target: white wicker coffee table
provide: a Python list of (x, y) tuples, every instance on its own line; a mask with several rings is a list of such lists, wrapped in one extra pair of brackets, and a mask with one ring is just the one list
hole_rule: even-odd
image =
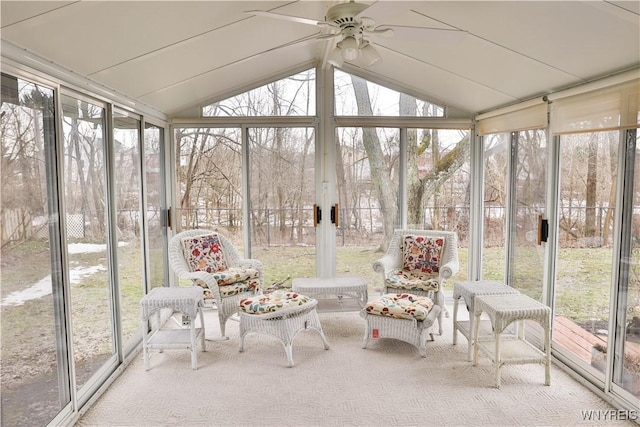
[[(487, 295), (516, 294), (520, 292), (512, 287), (496, 281), (480, 280), (482, 281), (462, 281), (454, 283), (453, 294), (453, 345), (457, 345), (457, 333), (459, 332), (468, 340), (468, 360), (472, 361), (472, 356), (473, 342), (471, 338), (474, 316), (474, 300), (476, 296)], [(458, 320), (458, 308), (461, 297), (463, 299), (468, 310), (468, 321), (462, 321)]]
[[(144, 368), (150, 370), (149, 354), (150, 350), (157, 349), (161, 351), (165, 349), (189, 349), (191, 354), (192, 369), (197, 369), (197, 338), (201, 340), (202, 351), (206, 351), (204, 335), (204, 322), (202, 308), (204, 300), (202, 288), (198, 286), (191, 287), (160, 287), (154, 288), (140, 300), (141, 310)], [(160, 314), (162, 309), (169, 309), (183, 314), (183, 323), (188, 323), (189, 329), (174, 329), (162, 330), (160, 323)], [(149, 334), (149, 320), (154, 313), (156, 317), (155, 327)], [(195, 329), (195, 318), (199, 314), (201, 327)]]
[(319, 300), (325, 299), (337, 299), (339, 310), (347, 311), (349, 308), (344, 302), (345, 299), (353, 299), (357, 301), (358, 305), (357, 310), (363, 309), (368, 300), (368, 286), (364, 279), (360, 277), (334, 277), (332, 278), (295, 278), (292, 282), (292, 290)]
[[(524, 294), (507, 294), (505, 295), (492, 295), (476, 296), (475, 301), (474, 313), (475, 319), (473, 329), (474, 354), (473, 365), (477, 366), (479, 349), (484, 351), (493, 361), (495, 368), (495, 387), (499, 388), (501, 383), (500, 370), (503, 364), (524, 364), (541, 363), (545, 365), (545, 385), (550, 385), (550, 338), (551, 308)], [(542, 351), (524, 339), (524, 320), (530, 320), (540, 323), (544, 331), (544, 342)], [(489, 317), (494, 329), (494, 342), (478, 341), (479, 319), (484, 311)], [(519, 339), (501, 342), (501, 334), (508, 325), (520, 320)]]

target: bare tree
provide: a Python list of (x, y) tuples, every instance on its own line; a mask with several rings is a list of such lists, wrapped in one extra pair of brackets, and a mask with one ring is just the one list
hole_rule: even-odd
[(596, 229), (597, 190), (598, 170), (598, 141), (597, 134), (592, 134), (587, 146), (587, 162), (586, 185), (586, 190), (585, 194), (586, 198), (586, 207), (584, 229), (584, 237), (596, 237)]
[[(463, 138), (451, 149), (445, 154), (441, 156), (441, 148), (439, 144), (437, 130), (427, 131), (419, 145), (417, 141), (417, 133), (416, 129), (409, 129), (408, 134), (407, 177), (408, 197), (408, 222), (414, 224), (421, 223), (424, 212), (424, 202), (437, 194), (439, 187), (457, 171), (468, 159), (470, 146), (468, 135)], [(381, 245), (381, 250), (386, 249), (393, 232), (394, 227), (398, 224), (397, 187), (392, 181), (386, 167), (380, 141), (373, 128), (363, 128), (363, 144), (369, 160), (372, 180), (383, 216), (383, 227), (385, 236)], [(364, 79), (351, 75), (359, 115), (370, 117), (373, 113), (367, 83)], [(401, 115), (415, 116), (417, 111), (416, 99), (400, 93), (399, 103)], [(428, 147), (432, 147), (433, 163), (431, 170), (421, 178), (418, 169), (418, 159)]]
[[(383, 226), (385, 237), (382, 247), (386, 248), (391, 237), (398, 218), (397, 190), (390, 177), (386, 172), (385, 163), (380, 141), (374, 129), (370, 128), (363, 128), (363, 144), (368, 157), (372, 181), (378, 197), (380, 208), (383, 213)], [(351, 80), (353, 85), (359, 115), (366, 116), (373, 116), (367, 83), (364, 79), (352, 76)]]

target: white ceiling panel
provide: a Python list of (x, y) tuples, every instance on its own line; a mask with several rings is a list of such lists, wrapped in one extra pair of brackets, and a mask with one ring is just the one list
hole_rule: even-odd
[(47, 13), (64, 6), (74, 3), (73, 1), (23, 1), (19, 8), (13, 7), (2, 8), (1, 21), (3, 29), (8, 26), (39, 15)]
[[(470, 113), (482, 110), (485, 104), (501, 105), (514, 103), (517, 99), (487, 86), (478, 83), (464, 77), (455, 75), (438, 67), (434, 67), (403, 55), (388, 51), (383, 57), (383, 62), (369, 71), (383, 81), (386, 79), (392, 81), (397, 85), (409, 88), (414, 92), (424, 94), (424, 98), (446, 106), (455, 108)], [(403, 70), (398, 79), (392, 79), (388, 76), (398, 76), (398, 69)]]
[[(288, 20), (248, 14), (248, 10), (260, 10), (314, 20), (323, 20), (329, 8), (342, 1), (269, 1), (80, 1), (74, 2), (1, 0), (0, 9), (3, 40), (54, 65), (78, 74), (163, 112), (173, 114), (204, 99), (214, 99), (234, 88), (242, 89), (273, 75), (316, 61), (321, 64), (335, 41), (313, 40), (316, 36), (328, 33), (327, 28)], [(368, 6), (361, 16), (370, 18), (378, 25), (398, 26), (392, 38), (370, 37), (383, 59), (383, 63), (366, 68), (365, 73), (383, 83), (387, 81), (470, 114), (486, 111), (630, 69), (640, 68), (640, 1), (557, 0), (549, 1), (406, 1), (380, 0), (361, 2)], [(460, 40), (451, 30), (467, 35)]]
[[(267, 76), (276, 75), (287, 69), (282, 66), (290, 61), (291, 51), (297, 47), (285, 47), (274, 51), (267, 55), (258, 55), (229, 65), (213, 71), (196, 76), (188, 81), (155, 92), (141, 97), (142, 101), (150, 105), (154, 105), (171, 115), (178, 114), (181, 110), (189, 109), (195, 105), (201, 105), (215, 98), (219, 98), (219, 94), (224, 94), (228, 96), (247, 89), (247, 82), (252, 82), (262, 80)], [(300, 57), (296, 52), (301, 64), (314, 62), (315, 58), (313, 51), (306, 49), (307, 57)]]
[[(314, 34), (314, 29), (285, 26), (278, 26), (269, 30), (269, 38), (263, 37), (252, 31), (253, 26), (250, 20), (243, 20), (204, 35), (181, 42), (91, 75), (94, 78), (124, 93), (130, 93), (137, 97), (146, 95), (197, 76), (257, 55), (269, 56), (271, 52), (289, 44), (300, 44)], [(297, 51), (289, 50), (292, 55), (285, 66), (297, 61), (303, 62), (302, 58), (297, 58), (309, 52), (305, 45)], [(228, 42), (234, 40), (233, 44)], [(306, 55), (304, 61), (308, 60)]]
[(421, 4), (419, 10), (471, 33), (476, 37), (533, 60), (550, 69), (555, 69), (585, 80), (610, 71), (610, 63), (619, 63), (619, 69), (627, 69), (640, 62), (640, 35), (638, 31), (640, 20), (638, 15), (620, 7), (604, 1), (558, 1), (550, 2), (520, 1), (506, 2), (457, 2), (453, 5), (447, 5), (440, 2), (433, 4)]

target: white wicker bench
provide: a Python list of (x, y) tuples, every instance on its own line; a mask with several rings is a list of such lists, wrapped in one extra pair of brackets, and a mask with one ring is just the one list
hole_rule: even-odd
[[(400, 340), (413, 345), (418, 348), (421, 356), (426, 358), (426, 342), (428, 337), (433, 342), (433, 325), (441, 311), (440, 305), (433, 305), (428, 312), (425, 318), (420, 320), (415, 317), (415, 311), (412, 316), (408, 313), (403, 313), (408, 318), (402, 318), (378, 314), (373, 307), (388, 297), (394, 294), (388, 294), (368, 303), (366, 307), (360, 313), (362, 317), (366, 320), (366, 327), (363, 344), (363, 348), (366, 348), (370, 339), (389, 338)], [(403, 294), (410, 297), (417, 298), (415, 295), (407, 294)]]
[[(289, 367), (294, 367), (292, 345), (295, 337), (299, 332), (309, 329), (317, 331), (321, 336), (325, 349), (329, 350), (329, 345), (324, 334), (316, 311), (317, 301), (302, 295), (289, 292), (277, 291), (268, 295), (259, 295), (244, 299), (240, 303), (240, 346), (239, 351), (244, 352), (244, 338), (249, 332), (259, 333), (273, 336), (279, 339), (284, 347)], [(289, 296), (295, 294), (295, 299)]]

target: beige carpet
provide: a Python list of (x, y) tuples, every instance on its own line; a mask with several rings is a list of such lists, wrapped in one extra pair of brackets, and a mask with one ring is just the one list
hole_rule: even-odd
[[(614, 408), (558, 368), (552, 367), (552, 385), (543, 386), (544, 370), (543, 365), (512, 365), (502, 368), (502, 389), (492, 388), (493, 370), (488, 359), (482, 359), (477, 367), (466, 361), (467, 344), (463, 337), (455, 347), (451, 343), (451, 318), (445, 319), (445, 333), (427, 346), (427, 358), (421, 358), (416, 348), (399, 341), (383, 339), (372, 342), (366, 350), (361, 348), (365, 321), (355, 312), (321, 312), (320, 319), (332, 349), (324, 350), (320, 337), (314, 330), (301, 332), (294, 342), (294, 368), (287, 368), (285, 354), (281, 343), (273, 337), (254, 334), (247, 335), (244, 353), (238, 352), (238, 322), (230, 321), (227, 327), (231, 340), (224, 342), (206, 341), (207, 352), (198, 354), (199, 369), (192, 371), (189, 352), (182, 350), (170, 350), (152, 353), (150, 371), (144, 371), (141, 353), (110, 388), (78, 422), (78, 426), (429, 426), (512, 426), (637, 425), (631, 422), (604, 420), (604, 412)], [(208, 309), (204, 314), (208, 338), (218, 335), (217, 314)], [(600, 411), (601, 420), (584, 421), (583, 411)]]

